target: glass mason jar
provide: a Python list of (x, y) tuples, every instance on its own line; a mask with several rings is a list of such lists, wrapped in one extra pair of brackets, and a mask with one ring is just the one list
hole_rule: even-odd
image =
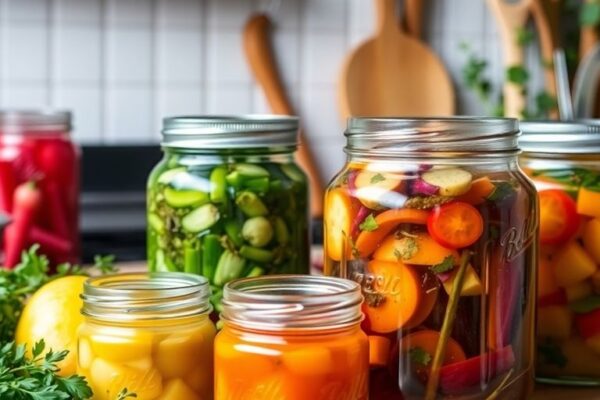
[(591, 385), (600, 385), (600, 121), (580, 121), (576, 122), (531, 122), (522, 124), (523, 135), (519, 141), (524, 151), (520, 163), (534, 181), (539, 192), (540, 206), (540, 257), (538, 275), (537, 324), (537, 363), (536, 374), (539, 380), (548, 383)]
[(79, 228), (78, 224), (79, 206), (79, 151), (70, 138), (71, 120), (71, 112), (61, 111), (6, 110), (0, 112), (0, 212), (8, 214), (13, 222), (4, 232), (4, 266), (13, 267), (20, 261), (21, 252), (36, 242), (54, 265), (63, 262), (77, 262), (79, 257)]
[(526, 398), (532, 389), (535, 285), (534, 272), (536, 261), (538, 212), (534, 187), (517, 166), (518, 122), (512, 119), (441, 118), (434, 119), (351, 118), (346, 129), (348, 162), (326, 191), (324, 212), (325, 234), (325, 274), (354, 279), (361, 284), (365, 300), (363, 308), (366, 318), (363, 325), (370, 342), (370, 400), (457, 398)]
[(221, 310), (222, 285), (236, 278), (267, 274), (309, 273), (308, 205), (308, 178), (295, 163), (294, 155), (297, 145), (298, 118), (282, 116), (204, 117), (168, 117), (164, 121), (162, 146), (165, 156), (150, 174), (147, 190), (148, 227), (147, 248), (150, 271), (182, 271), (205, 275), (213, 287), (213, 303), (217, 311)]
[(290, 275), (240, 279), (225, 285), (221, 319), (224, 323), (223, 329), (218, 333), (215, 342), (215, 394), (217, 399), (356, 400), (368, 400), (368, 341), (360, 326), (362, 316), (360, 308), (362, 298), (359, 285), (349, 280), (326, 277)]
[(208, 315), (212, 310), (209, 300), (210, 290), (207, 280), (203, 277), (181, 273), (151, 273), (147, 274), (119, 274), (88, 279), (84, 285), (82, 314), (86, 317), (78, 333), (78, 374), (86, 377), (93, 391), (95, 400), (114, 400), (123, 389), (136, 393), (138, 399), (213, 399), (213, 342), (216, 330)]

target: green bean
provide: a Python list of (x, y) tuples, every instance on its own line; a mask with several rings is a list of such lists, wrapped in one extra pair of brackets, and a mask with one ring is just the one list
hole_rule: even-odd
[(217, 265), (223, 250), (220, 243), (220, 237), (217, 235), (211, 234), (204, 237), (203, 241), (202, 264), (202, 275), (206, 277), (210, 281), (212, 281), (214, 276)]
[(184, 272), (188, 273), (197, 274), (202, 274), (202, 267), (201, 263), (202, 261), (201, 252), (197, 245), (195, 245), (187, 241), (184, 245)]
[(225, 202), (227, 199), (227, 186), (226, 178), (227, 172), (225, 167), (221, 166), (213, 169), (210, 175), (210, 182), (211, 186), (210, 193), (210, 199), (212, 202), (220, 204)]
[(264, 249), (248, 246), (242, 246), (239, 252), (241, 256), (247, 259), (258, 262), (267, 263), (272, 261), (274, 257), (274, 253), (272, 251)]

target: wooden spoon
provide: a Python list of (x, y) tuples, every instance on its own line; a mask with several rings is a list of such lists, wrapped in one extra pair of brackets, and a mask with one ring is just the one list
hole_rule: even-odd
[(454, 114), (454, 92), (450, 78), (439, 58), (425, 45), (401, 32), (398, 26), (395, 10), (395, 0), (375, 0), (378, 19), (376, 35), (363, 43), (348, 56), (343, 66), (339, 91), (340, 111), (344, 118), (354, 115), (371, 116), (445, 116)]
[[(523, 66), (524, 54), (522, 47), (518, 43), (518, 33), (524, 29), (530, 10), (532, 0), (521, 0), (514, 2), (509, 2), (506, 0), (487, 0), (490, 7), (496, 18), (499, 25), (503, 43), (504, 63), (506, 68), (514, 66)], [(505, 79), (503, 92), (504, 94), (504, 100), (505, 116), (509, 117), (520, 118), (526, 105), (525, 97), (520, 86)]]
[(424, 0), (404, 0), (404, 11), (406, 30), (409, 35), (417, 39), (421, 37), (422, 33), (423, 20), (422, 17), (423, 12)]
[[(277, 68), (271, 47), (269, 33), (272, 23), (266, 14), (257, 14), (250, 17), (244, 28), (243, 35), (244, 48), (247, 60), (256, 80), (263, 90), (272, 111), (277, 114), (296, 115), (288, 98)], [(323, 186), (313, 157), (304, 136), (301, 131), (297, 155), (299, 164), (308, 175), (310, 184), (310, 196), (311, 216), (318, 218), (322, 217), (323, 201)]]

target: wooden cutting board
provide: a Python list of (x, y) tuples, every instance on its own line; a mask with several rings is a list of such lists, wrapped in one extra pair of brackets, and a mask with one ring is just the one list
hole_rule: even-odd
[(353, 51), (347, 58), (343, 66), (339, 90), (339, 100), (342, 117), (357, 116), (443, 116), (453, 115), (455, 95), (451, 80), (440, 59), (424, 44), (401, 31), (396, 14), (396, 0), (375, 0), (377, 15), (377, 25), (376, 34)]

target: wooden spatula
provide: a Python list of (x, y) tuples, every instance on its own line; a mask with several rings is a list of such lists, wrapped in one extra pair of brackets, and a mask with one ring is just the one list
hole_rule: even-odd
[[(269, 34), (271, 23), (268, 17), (264, 14), (257, 14), (250, 17), (245, 26), (243, 34), (245, 55), (257, 82), (263, 90), (272, 112), (276, 114), (295, 115), (294, 110), (288, 98), (278, 71), (276, 65), (275, 59), (272, 52)], [(297, 157), (299, 164), (308, 175), (310, 182), (310, 194), (311, 216), (318, 218), (322, 217), (323, 197), (323, 187), (319, 173), (305, 137), (301, 134)]]
[[(524, 57), (523, 49), (518, 43), (518, 33), (524, 29), (530, 10), (532, 0), (521, 0), (517, 1), (501, 0), (488, 0), (490, 7), (494, 14), (499, 25), (503, 44), (504, 64), (506, 68), (523, 65)], [(506, 80), (503, 88), (505, 116), (509, 117), (520, 118), (526, 105), (524, 93), (520, 86)]]
[(350, 54), (344, 63), (339, 90), (340, 111), (344, 118), (354, 115), (369, 116), (446, 116), (454, 114), (454, 92), (450, 78), (441, 61), (432, 51), (421, 42), (410, 37), (400, 30), (395, 11), (395, 0), (375, 0), (378, 18), (376, 35), (363, 43)]
[(424, 0), (404, 0), (404, 19), (407, 33), (411, 36), (417, 39), (421, 37), (422, 33), (422, 24), (423, 26), (422, 18), (424, 3), (423, 5)]

